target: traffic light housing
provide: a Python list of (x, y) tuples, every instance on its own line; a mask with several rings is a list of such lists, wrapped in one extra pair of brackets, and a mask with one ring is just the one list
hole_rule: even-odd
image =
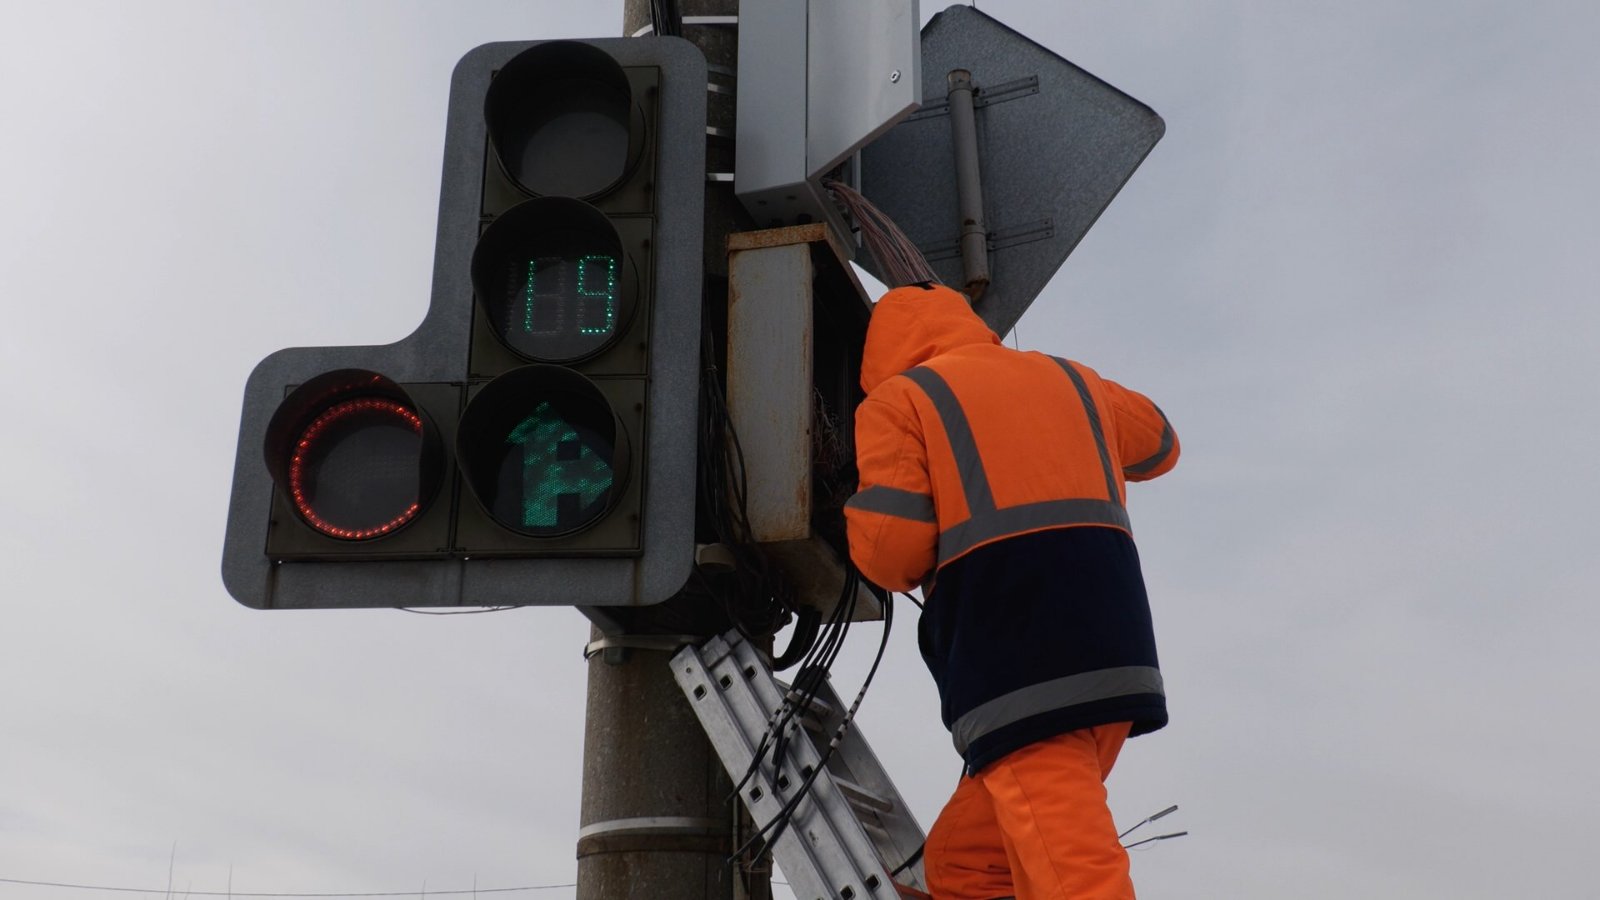
[(288, 349), (261, 361), (246, 386), (223, 563), (224, 583), (239, 603), (259, 608), (539, 605), (634, 606), (664, 601), (684, 584), (692, 566), (705, 172), (706, 62), (696, 47), (676, 37), (488, 44), (463, 56), (452, 76), (431, 305), (418, 331), (393, 345)]

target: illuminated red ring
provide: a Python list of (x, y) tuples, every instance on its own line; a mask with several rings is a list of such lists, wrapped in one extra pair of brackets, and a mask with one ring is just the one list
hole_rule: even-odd
[(306, 498), (303, 485), (307, 451), (316, 443), (319, 435), (341, 419), (360, 413), (375, 412), (391, 415), (402, 421), (416, 433), (422, 433), (422, 420), (414, 410), (398, 402), (376, 398), (359, 398), (340, 402), (328, 408), (309, 424), (296, 442), (289, 468), (289, 493), (297, 513), (318, 532), (334, 537), (349, 540), (363, 540), (385, 535), (404, 525), (416, 517), (420, 510), (420, 503), (414, 502), (398, 516), (378, 526), (364, 529), (344, 529), (320, 517)]

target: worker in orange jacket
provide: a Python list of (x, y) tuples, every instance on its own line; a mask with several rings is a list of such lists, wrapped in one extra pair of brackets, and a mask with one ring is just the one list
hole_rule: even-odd
[(868, 396), (857, 411), (856, 436), (860, 489), (845, 507), (851, 556), (867, 579), (894, 591), (923, 587), (925, 606), (919, 625), (920, 649), (938, 687), (944, 721), (966, 766), (954, 794), (929, 834), (924, 855), (928, 884), (935, 900), (1133, 898), (1127, 860), (1107, 805), (1104, 782), (1126, 737), (1160, 729), (1168, 720), (1147, 597), (1124, 503), (1125, 481), (1155, 478), (1174, 467), (1179, 444), (1163, 413), (1148, 399), (1073, 361), (1006, 348), (955, 290), (927, 283), (891, 289), (875, 308), (867, 333), (860, 380)]

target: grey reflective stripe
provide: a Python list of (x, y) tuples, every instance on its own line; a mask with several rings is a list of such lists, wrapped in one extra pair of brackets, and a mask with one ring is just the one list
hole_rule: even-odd
[(1127, 666), (1103, 669), (1055, 679), (1016, 690), (984, 703), (961, 716), (952, 726), (952, 736), (957, 752), (964, 754), (972, 743), (998, 729), (1032, 716), (1089, 702), (1139, 694), (1163, 694), (1163, 680), (1157, 668), (1145, 666)]
[(1164, 462), (1172, 449), (1175, 436), (1169, 422), (1159, 407), (1155, 407), (1157, 414), (1162, 418), (1163, 426), (1159, 447), (1155, 454), (1140, 462), (1124, 467), (1124, 473), (1130, 475), (1139, 475), (1144, 474), (1156, 468)]
[(879, 513), (913, 521), (933, 523), (937, 521), (932, 497), (928, 495), (885, 486), (872, 486), (858, 492), (845, 503), (846, 507), (866, 512)]
[(1114, 502), (1120, 501), (1116, 477), (1111, 461), (1100, 417), (1087, 384), (1080, 373), (1066, 360), (1052, 357), (1071, 379), (1078, 393), (1086, 412), (1100, 458), (1106, 483), (1108, 498)]
[[(972, 429), (953, 391), (943, 377), (929, 368), (919, 367), (903, 372), (927, 394), (939, 415), (954, 456), (969, 511), (969, 518), (940, 534), (939, 559), (942, 564), (983, 543), (1013, 534), (1053, 527), (1099, 525), (1130, 530), (1129, 519), (1120, 499), (1098, 412), (1082, 376), (1064, 360), (1055, 359), (1075, 385), (1089, 421), (1103, 469), (1109, 499), (1071, 499), (1036, 502), (997, 510)], [(862, 505), (853, 498), (850, 505), (909, 518), (913, 516)]]
[(939, 558), (942, 562), (951, 560), (984, 542), (1014, 534), (1052, 527), (1080, 525), (1102, 525), (1131, 530), (1127, 512), (1121, 505), (1110, 501), (1090, 499), (1070, 499), (1031, 503), (992, 511), (980, 516), (974, 516), (942, 533), (939, 542)]
[(975, 518), (996, 508), (993, 497), (971, 427), (953, 391), (940, 375), (926, 367), (917, 367), (902, 373), (921, 388), (931, 400), (940, 417), (958, 469), (970, 514)]

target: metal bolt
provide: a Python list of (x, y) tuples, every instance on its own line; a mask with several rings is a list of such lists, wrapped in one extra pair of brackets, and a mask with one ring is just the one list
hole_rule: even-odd
[(901, 78), (901, 70), (895, 70), (890, 73), (889, 79), (892, 84), (897, 84)]

